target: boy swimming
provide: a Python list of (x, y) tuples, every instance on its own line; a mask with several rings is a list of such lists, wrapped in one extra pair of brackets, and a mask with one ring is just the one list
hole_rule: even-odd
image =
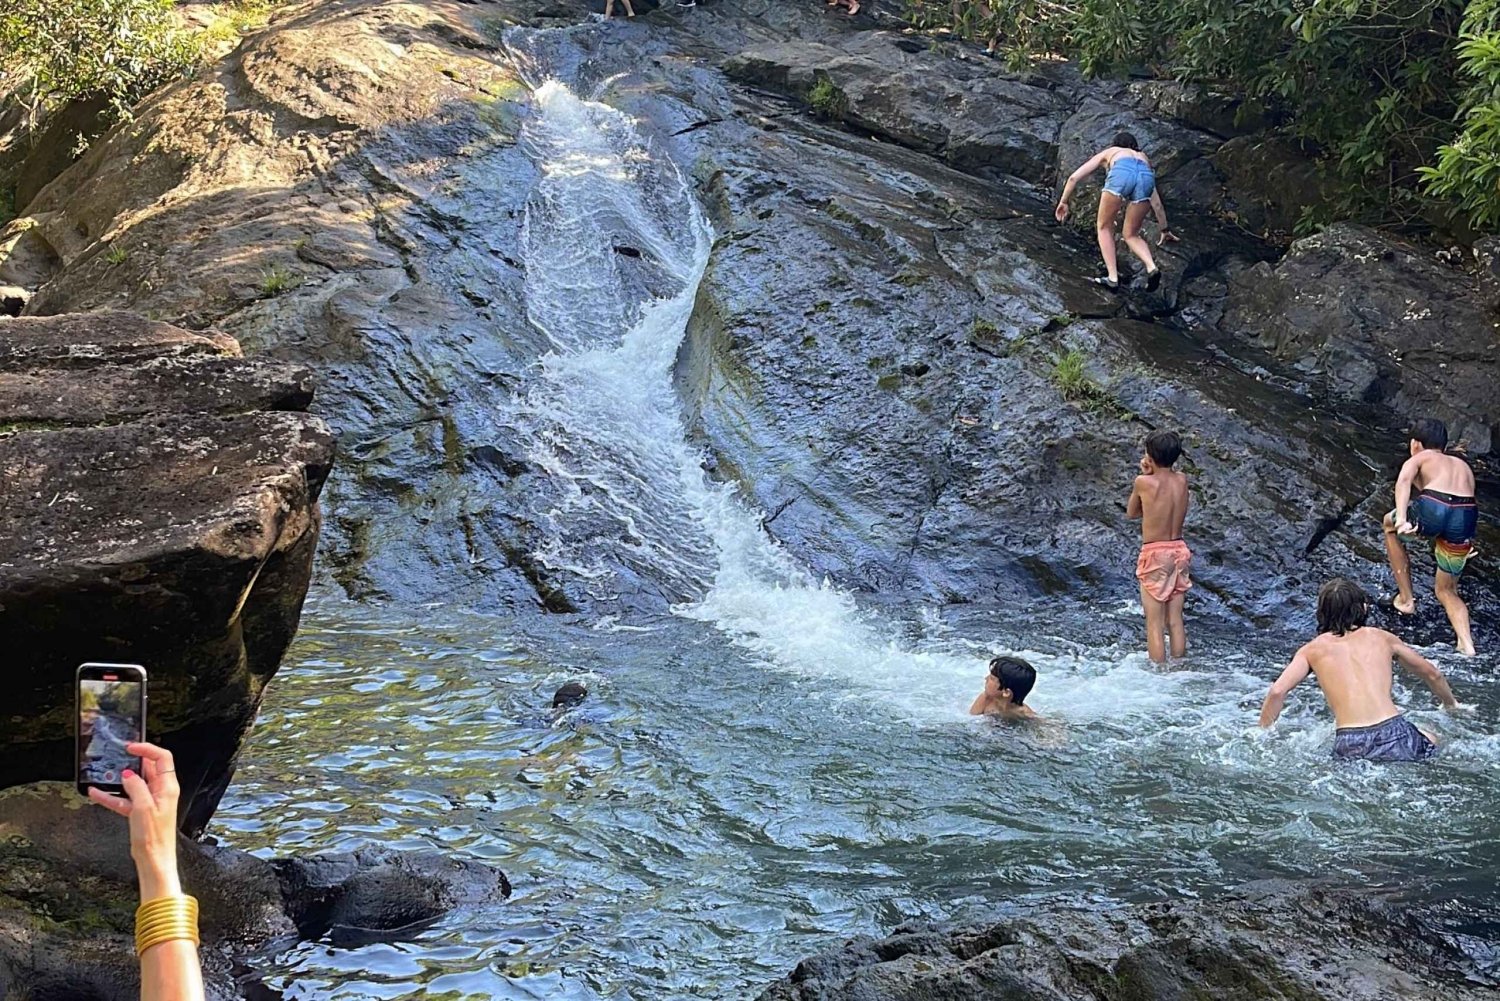
[(1155, 290), (1160, 282), (1160, 271), (1155, 263), (1148, 243), (1140, 234), (1148, 205), (1154, 210), (1159, 230), (1158, 245), (1179, 239), (1169, 228), (1151, 164), (1132, 134), (1123, 131), (1114, 137), (1113, 144), (1090, 158), (1067, 179), (1054, 213), (1060, 223), (1069, 215), (1069, 202), (1077, 186), (1101, 166), (1108, 167), (1105, 183), (1100, 196), (1096, 221), (1096, 235), (1107, 277), (1092, 279), (1112, 291), (1120, 288), (1114, 227), (1122, 205), (1126, 207), (1122, 236), (1131, 252), (1146, 266), (1147, 289)]
[(1029, 663), (1019, 658), (1008, 656), (997, 656), (990, 661), (982, 693), (973, 702), (969, 711), (970, 715), (991, 715), (1006, 719), (1038, 719), (1037, 715), (1031, 708), (1024, 705), (1024, 700), (1033, 687), (1036, 679), (1036, 671)]
[(1393, 606), (1402, 614), (1413, 614), (1415, 607), (1409, 560), (1402, 543), (1421, 537), (1433, 539), (1436, 568), (1434, 592), (1455, 631), (1458, 651), (1467, 657), (1475, 654), (1468, 609), (1458, 593), (1458, 580), (1473, 552), (1473, 540), (1477, 530), (1477, 509), (1474, 472), (1464, 459), (1447, 453), (1447, 429), (1440, 420), (1425, 418), (1413, 423), (1408, 447), (1409, 457), (1399, 473), (1395, 488), (1395, 508), (1385, 516), (1383, 524), (1386, 549), (1399, 592)]
[(1271, 687), (1264, 701), (1258, 725), (1269, 728), (1280, 715), (1288, 693), (1313, 672), (1334, 716), (1337, 728), (1333, 750), (1334, 758), (1382, 761), (1418, 761), (1436, 754), (1436, 741), (1405, 719), (1391, 698), (1392, 658), (1422, 679), (1447, 710), (1458, 706), (1443, 673), (1391, 633), (1365, 625), (1369, 599), (1358, 585), (1341, 577), (1325, 582), (1318, 594), (1317, 615), (1319, 636), (1301, 648)]
[(1127, 518), (1142, 521), (1142, 544), (1136, 571), (1146, 623), (1148, 654), (1155, 663), (1166, 661), (1164, 633), (1169, 633), (1171, 656), (1180, 658), (1187, 653), (1183, 607), (1185, 593), (1191, 588), (1190, 568), (1192, 553), (1182, 540), (1182, 530), (1189, 503), (1187, 477), (1171, 468), (1183, 452), (1179, 435), (1170, 431), (1155, 431), (1144, 440), (1145, 449), (1127, 506)]

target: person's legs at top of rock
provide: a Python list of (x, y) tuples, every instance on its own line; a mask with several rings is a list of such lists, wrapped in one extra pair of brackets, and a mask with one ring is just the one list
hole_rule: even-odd
[(1160, 271), (1154, 260), (1148, 243), (1141, 233), (1141, 228), (1150, 204), (1148, 198), (1134, 200), (1126, 208), (1122, 236), (1127, 246), (1137, 259), (1141, 261), (1146, 270), (1148, 289), (1155, 290), (1160, 284)]
[[(611, 17), (616, 0), (606, 0), (604, 16), (607, 19)], [(635, 15), (631, 4), (631, 0), (621, 0), (628, 17), (634, 17)]]

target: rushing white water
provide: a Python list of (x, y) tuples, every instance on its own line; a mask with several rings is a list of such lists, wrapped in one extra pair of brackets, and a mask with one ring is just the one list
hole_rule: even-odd
[[(514, 413), (532, 458), (561, 488), (562, 498), (550, 513), (550, 543), (539, 556), (549, 567), (587, 580), (599, 596), (612, 596), (627, 586), (659, 591), (685, 616), (709, 622), (767, 661), (798, 673), (851, 679), (902, 696), (907, 710), (953, 712), (955, 685), (974, 687), (976, 670), (972, 658), (913, 652), (887, 639), (847, 594), (814, 579), (762, 530), (760, 516), (731, 488), (705, 474), (702, 455), (689, 444), (671, 374), (712, 245), (712, 232), (677, 166), (642, 137), (628, 117), (607, 105), (579, 98), (559, 81), (539, 85), (523, 140), (540, 171), (540, 181), (527, 206), (523, 235), (528, 316), (553, 347)], [(638, 576), (622, 581), (619, 567)]]

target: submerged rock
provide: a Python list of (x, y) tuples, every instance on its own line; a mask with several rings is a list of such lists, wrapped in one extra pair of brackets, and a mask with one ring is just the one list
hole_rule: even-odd
[(975, 1001), (1006, 998), (1021, 1001), (1175, 1001), (1188, 998), (1221, 1001), (1471, 1001), (1493, 998), (1500, 985), (1500, 964), (1467, 933), (1479, 916), (1455, 904), (1428, 908), (1407, 907), (1372, 893), (1266, 884), (1214, 902), (1185, 900), (1114, 909), (1078, 906), (1022, 910), (989, 923), (955, 928), (922, 924), (903, 925), (886, 939), (857, 938), (840, 948), (803, 961), (790, 974), (760, 995), (760, 1001)]
[[(178, 847), (184, 890), (200, 899), (201, 950), (208, 997), (214, 1001), (243, 998), (253, 977), (254, 960), (305, 940), (327, 938), (339, 945), (398, 940), (457, 910), (498, 902), (510, 894), (510, 884), (499, 870), (430, 853), (407, 854), (366, 849), (348, 854), (266, 860), (237, 850), (195, 842), (183, 837)], [(87, 998), (91, 1001), (135, 1001), (139, 996), (139, 966), (132, 947), (134, 912), (138, 898), (125, 821), (83, 799), (68, 785), (42, 783), (0, 791), (0, 997), (35, 999)]]
[(295, 631), (310, 578), (320, 519), (316, 500), (332, 459), (332, 438), (322, 420), (297, 411), (311, 399), (310, 374), (297, 366), (242, 359), (231, 337), (197, 334), (123, 313), (0, 321), (0, 641), (14, 658), (5, 728), (0, 736), (0, 787), (44, 779), (71, 780), (74, 767), (74, 671), (85, 661), (140, 663), (151, 679), (147, 736), (177, 752), (182, 793), (181, 824), (189, 832), (202, 830), (226, 786), (264, 691)]

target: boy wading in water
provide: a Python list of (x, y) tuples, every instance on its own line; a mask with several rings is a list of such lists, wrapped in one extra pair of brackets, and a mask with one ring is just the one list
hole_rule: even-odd
[(984, 689), (969, 708), (970, 715), (991, 715), (1006, 719), (1037, 719), (1037, 715), (1031, 708), (1024, 705), (1024, 700), (1034, 685), (1037, 673), (1030, 664), (1019, 658), (1007, 656), (997, 656), (990, 661)]
[(1264, 702), (1258, 725), (1269, 728), (1280, 715), (1288, 693), (1313, 672), (1335, 718), (1337, 729), (1333, 751), (1334, 758), (1382, 761), (1416, 761), (1436, 753), (1436, 741), (1404, 718), (1391, 699), (1393, 657), (1421, 679), (1449, 711), (1458, 706), (1443, 673), (1391, 633), (1364, 625), (1369, 601), (1361, 587), (1340, 577), (1325, 583), (1318, 593), (1317, 617), (1319, 636), (1299, 649), (1289, 665), (1271, 687)]
[(1161, 274), (1152, 256), (1149, 244), (1139, 233), (1149, 205), (1154, 211), (1159, 231), (1158, 245), (1179, 239), (1169, 229), (1165, 212), (1156, 186), (1153, 168), (1132, 133), (1121, 132), (1114, 137), (1113, 144), (1088, 160), (1067, 179), (1054, 213), (1060, 223), (1069, 215), (1069, 202), (1078, 184), (1102, 166), (1108, 168), (1105, 183), (1100, 196), (1096, 223), (1098, 244), (1108, 277), (1092, 279), (1112, 291), (1120, 288), (1114, 226), (1123, 204), (1125, 213), (1122, 235), (1129, 249), (1145, 265), (1148, 290), (1154, 290), (1159, 286)]
[(1422, 538), (1433, 539), (1436, 567), (1434, 591), (1456, 633), (1458, 651), (1467, 657), (1475, 654), (1468, 609), (1458, 593), (1458, 580), (1473, 552), (1473, 540), (1477, 530), (1477, 508), (1473, 470), (1461, 457), (1447, 454), (1447, 429), (1441, 420), (1421, 419), (1414, 423), (1410, 434), (1409, 455), (1400, 472), (1395, 487), (1395, 508), (1383, 518), (1385, 545), (1399, 592), (1393, 603), (1398, 613), (1413, 614), (1415, 605), (1409, 560), (1402, 543)]
[(1166, 660), (1164, 633), (1170, 632), (1170, 649), (1173, 657), (1185, 656), (1186, 640), (1183, 613), (1184, 595), (1192, 587), (1189, 571), (1192, 553), (1182, 540), (1182, 530), (1189, 503), (1187, 477), (1171, 468), (1182, 452), (1179, 435), (1169, 431), (1156, 431), (1145, 438), (1145, 449), (1127, 506), (1127, 518), (1142, 520), (1142, 545), (1136, 570), (1146, 622), (1148, 654), (1158, 664)]

